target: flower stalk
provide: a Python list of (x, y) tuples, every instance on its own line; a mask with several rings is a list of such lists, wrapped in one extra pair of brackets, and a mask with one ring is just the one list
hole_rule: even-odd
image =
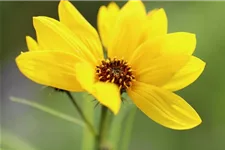
[(108, 142), (107, 139), (108, 133), (110, 130), (111, 119), (112, 119), (107, 107), (103, 106), (102, 105), (101, 114), (99, 129), (99, 150), (104, 150), (108, 149), (106, 150), (110, 149), (110, 145), (106, 142)]
[(69, 98), (73, 104), (74, 106), (77, 110), (80, 116), (83, 120), (90, 131), (93, 135), (93, 136), (97, 137), (97, 133), (94, 128), (93, 126), (88, 120), (85, 116), (83, 112), (76, 102), (74, 98), (70, 92), (68, 91), (66, 91), (66, 93)]
[(134, 105), (129, 111), (129, 112), (126, 117), (126, 123), (124, 124), (124, 128), (123, 128), (124, 130), (121, 141), (121, 146), (119, 147), (123, 150), (127, 150), (129, 149), (129, 145), (131, 137), (132, 131), (133, 126), (136, 113), (137, 108)]

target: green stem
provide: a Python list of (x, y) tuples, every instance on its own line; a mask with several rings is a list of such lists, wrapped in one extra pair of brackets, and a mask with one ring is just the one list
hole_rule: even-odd
[(97, 134), (93, 126), (88, 120), (85, 116), (81, 109), (76, 102), (72, 95), (69, 91), (66, 91), (66, 93), (69, 98), (77, 110), (79, 114), (83, 120), (90, 131), (93, 135), (93, 136), (97, 136)]
[(110, 122), (111, 116), (110, 118), (111, 114), (109, 114), (108, 109), (107, 107), (103, 106), (102, 105), (101, 116), (100, 124), (99, 128), (100, 126), (99, 131), (99, 150), (103, 150), (108, 149), (106, 150), (110, 149), (108, 144), (107, 141), (107, 136), (109, 129), (111, 121)]
[[(92, 100), (94, 98), (86, 93), (82, 93), (82, 95), (81, 95), (83, 100), (82, 103), (82, 109), (86, 111), (83, 111), (84, 114), (91, 124), (95, 127), (96, 119), (96, 113), (98, 113), (94, 107)], [(83, 128), (82, 144), (81, 149), (82, 150), (97, 150), (98, 144), (98, 138), (97, 136), (93, 136), (91, 132), (90, 132), (88, 128)]]
[(134, 121), (137, 108), (135, 107), (133, 107), (127, 115), (126, 122), (124, 125), (124, 129), (123, 136), (120, 143), (121, 143), (121, 148), (119, 149), (124, 150), (128, 150), (129, 146), (129, 144), (132, 132), (133, 124)]

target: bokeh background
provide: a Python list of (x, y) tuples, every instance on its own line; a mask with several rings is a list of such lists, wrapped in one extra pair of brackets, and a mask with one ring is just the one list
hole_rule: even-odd
[[(165, 128), (155, 123), (145, 116), (142, 112), (138, 111), (135, 118), (129, 150), (225, 150), (225, 97), (224, 93), (225, 87), (225, 73), (224, 69), (225, 63), (225, 2), (145, 2), (147, 10), (158, 8), (165, 8), (169, 22), (169, 32), (184, 31), (196, 33), (197, 37), (197, 47), (194, 55), (198, 56), (207, 63), (206, 69), (199, 79), (193, 84), (177, 93), (185, 98), (198, 112), (202, 118), (203, 122), (201, 125), (191, 130), (183, 131), (176, 131)], [(36, 36), (32, 24), (32, 16), (38, 16), (43, 15), (58, 18), (57, 13), (58, 2), (0, 2), (0, 19), (1, 80), (1, 144), (2, 150), (9, 145), (12, 150), (27, 150), (35, 148), (37, 150), (69, 150), (80, 149), (82, 133), (82, 128), (71, 123), (45, 113), (28, 106), (20, 104), (10, 101), (9, 97), (12, 96), (23, 98), (34, 101), (65, 113), (76, 117), (76, 112), (73, 107), (64, 94), (52, 92), (52, 89), (46, 89), (25, 78), (18, 70), (15, 63), (15, 58), (22, 51), (26, 51), (25, 35)], [(96, 17), (98, 9), (101, 5), (109, 3), (104, 1), (92, 2), (85, 2), (73, 1), (73, 3), (91, 24), (96, 28)], [(24, 149), (23, 142), (29, 145)], [(121, 6), (126, 2), (117, 2)]]

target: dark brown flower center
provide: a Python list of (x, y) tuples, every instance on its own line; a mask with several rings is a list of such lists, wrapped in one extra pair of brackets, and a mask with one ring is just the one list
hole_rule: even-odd
[(132, 85), (132, 81), (135, 80), (135, 77), (132, 73), (131, 65), (130, 67), (127, 63), (127, 62), (121, 59), (117, 59), (115, 58), (111, 60), (110, 58), (107, 59), (102, 61), (100, 65), (96, 67), (96, 73), (97, 75), (99, 80), (103, 82), (111, 82), (117, 84), (121, 91), (124, 91)]

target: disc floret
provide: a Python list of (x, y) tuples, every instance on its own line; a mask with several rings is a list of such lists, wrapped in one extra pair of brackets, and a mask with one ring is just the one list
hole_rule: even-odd
[(99, 81), (105, 82), (109, 82), (114, 83), (119, 87), (122, 92), (130, 87), (131, 87), (132, 83), (135, 79), (135, 77), (131, 68), (131, 66), (129, 66), (127, 62), (122, 59), (112, 58), (114, 59), (107, 58), (109, 59), (103, 60), (102, 60), (100, 65), (96, 66), (96, 73)]

